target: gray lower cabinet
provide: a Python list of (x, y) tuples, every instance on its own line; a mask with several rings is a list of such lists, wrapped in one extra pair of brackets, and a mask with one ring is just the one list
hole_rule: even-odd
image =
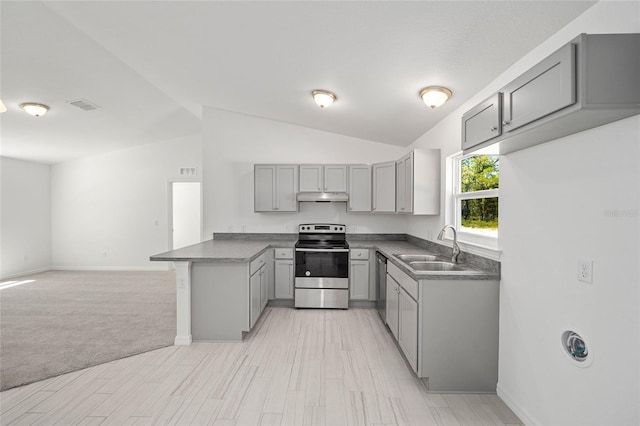
[(370, 273), (369, 248), (354, 248), (350, 250), (349, 295), (350, 300), (370, 300), (374, 298), (371, 292)]
[(418, 372), (417, 352), (418, 342), (418, 304), (401, 285), (395, 277), (399, 276), (396, 271), (391, 271), (387, 276), (387, 302), (386, 318), (387, 324), (398, 343), (414, 372)]
[(417, 368), (418, 362), (417, 358), (418, 354), (418, 303), (400, 286), (398, 297), (398, 342), (414, 372), (417, 372)]
[(416, 281), (391, 262), (387, 262), (386, 322), (408, 362), (418, 377), (428, 380), (428, 390), (434, 392), (495, 392), (497, 383), (498, 355), (499, 282), (489, 280), (452, 280), (440, 279)]
[(293, 258), (293, 249), (289, 248), (274, 248), (275, 284), (275, 299), (294, 299), (294, 281)]
[(294, 296), (293, 291), (293, 260), (275, 260), (275, 299), (293, 299)]
[(250, 279), (250, 327), (253, 328), (262, 311), (262, 276), (263, 278), (262, 268), (252, 275)]
[(387, 274), (386, 301), (386, 323), (393, 335), (397, 341), (399, 333), (398, 329), (399, 325), (399, 285), (391, 275)]
[(368, 260), (351, 260), (350, 265), (350, 274), (349, 278), (350, 292), (350, 299), (355, 300), (367, 300), (370, 298), (369, 291), (370, 286), (369, 283), (369, 274), (370, 266)]
[(242, 341), (244, 333), (249, 332), (254, 326), (267, 303), (269, 287), (269, 253), (263, 253), (250, 262), (193, 262), (191, 266), (191, 333), (194, 341), (216, 341), (221, 342), (232, 341), (237, 342)]

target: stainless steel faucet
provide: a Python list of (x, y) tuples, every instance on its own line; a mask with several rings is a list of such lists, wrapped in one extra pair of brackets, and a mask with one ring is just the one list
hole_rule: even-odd
[(453, 226), (449, 225), (445, 225), (438, 235), (436, 240), (443, 240), (444, 234), (447, 228), (451, 229), (453, 233), (453, 241), (452, 250), (453, 248), (452, 257), (452, 261), (453, 263), (457, 263), (457, 259), (460, 253), (460, 249), (458, 244), (457, 241), (457, 234), (456, 230)]

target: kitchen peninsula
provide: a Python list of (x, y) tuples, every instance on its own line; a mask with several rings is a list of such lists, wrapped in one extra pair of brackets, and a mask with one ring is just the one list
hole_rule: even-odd
[[(257, 318), (251, 316), (251, 302), (253, 298), (266, 306), (267, 301), (274, 298), (272, 281), (273, 248), (293, 248), (298, 234), (216, 234), (214, 239), (182, 248), (151, 256), (149, 260), (174, 262), (176, 271), (177, 324), (176, 345), (189, 345), (193, 340), (216, 341), (242, 341), (243, 333), (250, 331)], [(405, 235), (394, 235), (391, 240), (382, 236), (348, 235), (348, 240), (352, 248), (364, 247), (382, 252), (401, 269), (417, 280), (499, 280), (499, 269), (476, 264), (474, 269), (482, 269), (483, 273), (449, 275), (445, 272), (438, 274), (421, 274), (409, 269), (401, 262), (394, 258), (395, 253), (419, 254), (435, 248), (445, 253), (449, 248)], [(264, 267), (261, 287), (260, 297), (251, 293), (251, 278)]]

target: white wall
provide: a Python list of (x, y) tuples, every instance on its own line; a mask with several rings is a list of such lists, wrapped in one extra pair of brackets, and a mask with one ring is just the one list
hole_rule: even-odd
[(393, 215), (346, 214), (346, 203), (300, 203), (300, 213), (253, 213), (253, 164), (258, 163), (366, 163), (395, 160), (405, 153), (407, 149), (260, 118), (213, 109), (205, 108), (203, 114), (204, 218), (204, 235), (209, 236), (214, 232), (297, 232), (298, 223), (325, 222), (346, 223), (349, 227), (349, 232), (406, 232), (406, 218)]
[(180, 179), (179, 168), (196, 167), (201, 171), (201, 135), (197, 134), (159, 143), (155, 143), (85, 158), (52, 166), (52, 219), (53, 267), (68, 269), (155, 269), (167, 266), (162, 263), (148, 261), (148, 256), (169, 250), (168, 197), (170, 179)]
[(0, 157), (1, 183), (1, 210), (0, 219), (1, 225), (0, 278), (4, 279), (14, 276), (48, 269), (51, 264), (51, 205), (50, 192), (51, 170), (49, 165), (23, 161), (4, 157)]
[[(502, 267), (500, 327), (499, 393), (524, 421), (531, 424), (640, 424), (640, 317), (639, 266), (640, 217), (638, 213), (640, 194), (640, 116), (627, 119), (505, 156), (501, 159), (500, 244), (502, 248)], [(444, 157), (460, 150), (460, 119), (462, 114), (580, 33), (611, 33), (640, 32), (640, 2), (600, 2), (512, 66), (472, 99), (415, 142), (414, 147), (440, 147)], [(568, 327), (574, 327), (586, 335), (594, 355), (594, 362), (589, 368), (578, 368), (566, 359), (560, 344), (560, 333)], [(443, 216), (430, 218), (412, 217), (409, 221), (409, 233), (430, 238), (444, 222)], [(580, 257), (594, 262), (594, 285), (581, 284), (576, 279), (577, 261)], [(610, 216), (607, 211), (623, 212)]]

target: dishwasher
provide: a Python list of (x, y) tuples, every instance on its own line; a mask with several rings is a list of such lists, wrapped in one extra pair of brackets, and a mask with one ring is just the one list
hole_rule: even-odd
[(376, 288), (377, 294), (376, 307), (383, 322), (386, 323), (386, 284), (387, 262), (387, 258), (381, 253), (376, 251)]

